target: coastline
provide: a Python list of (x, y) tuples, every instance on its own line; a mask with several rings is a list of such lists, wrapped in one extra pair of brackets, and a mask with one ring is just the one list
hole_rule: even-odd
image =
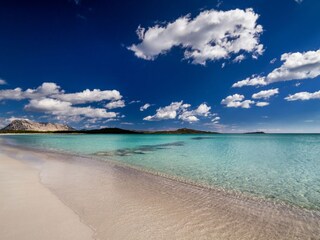
[[(243, 192), (239, 190), (235, 189), (228, 189), (215, 185), (211, 185), (194, 181), (181, 177), (170, 175), (165, 173), (144, 168), (130, 164), (113, 160), (110, 158), (101, 157), (100, 155), (85, 155), (78, 153), (53, 149), (49, 149), (39, 148), (28, 146), (29, 147), (24, 146), (11, 142), (6, 139), (0, 139), (0, 145), (10, 148), (17, 148), (25, 152), (36, 153), (42, 154), (45, 159), (47, 154), (52, 154), (54, 158), (65, 159), (73, 158), (82, 159), (85, 161), (89, 161), (92, 163), (102, 163), (106, 165), (111, 168), (122, 168), (127, 171), (131, 171), (137, 174), (145, 174), (153, 176), (157, 178), (173, 181), (179, 184), (185, 184), (192, 187), (209, 190), (214, 192), (214, 194), (223, 195), (227, 197), (243, 199), (242, 200), (246, 201), (254, 201), (266, 204), (285, 206), (289, 208), (318, 213), (320, 214), (320, 208), (299, 205), (295, 203), (281, 199), (266, 196), (262, 196), (248, 192)], [(29, 135), (35, 135), (33, 134), (26, 134)]]
[(317, 238), (320, 234), (320, 212), (300, 209), (281, 204), (255, 199), (247, 199), (219, 191), (199, 187), (117, 165), (107, 164), (105, 162), (86, 159), (79, 156), (73, 156), (50, 152), (46, 153), (34, 150), (20, 149), (16, 147), (1, 146), (1, 151), (6, 155), (40, 172), (41, 184), (80, 217), (81, 222), (96, 229), (97, 239), (144, 239), (148, 238), (159, 239), (166, 239), (170, 238), (183, 239), (285, 239)]

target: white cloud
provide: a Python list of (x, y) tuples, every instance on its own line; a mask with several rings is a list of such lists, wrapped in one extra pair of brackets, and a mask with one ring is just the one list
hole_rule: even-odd
[(8, 83), (6, 81), (0, 78), (0, 85), (6, 85)]
[(31, 99), (45, 97), (50, 96), (54, 94), (63, 93), (63, 91), (61, 91), (59, 86), (58, 86), (54, 83), (46, 83), (46, 82), (42, 84), (42, 85), (35, 89), (28, 89), (24, 91), (20, 88), (1, 90), (0, 91), (0, 100), (14, 100)]
[(221, 101), (221, 104), (226, 105), (226, 107), (235, 108), (239, 108), (237, 107), (244, 108), (250, 108), (252, 103), (253, 105), (255, 102), (251, 100), (244, 100), (245, 97), (243, 95), (235, 94), (227, 97)]
[(261, 85), (266, 85), (265, 78), (266, 77), (263, 77), (254, 75), (250, 77), (245, 79), (246, 80), (242, 80), (237, 82), (232, 85), (233, 88), (236, 87), (250, 86)]
[(193, 110), (188, 109), (192, 106), (189, 104), (184, 104), (183, 101), (179, 101), (181, 102), (173, 102), (169, 105), (165, 107), (159, 108), (156, 110), (156, 114), (154, 115), (145, 117), (144, 120), (149, 121), (153, 121), (170, 119), (174, 119), (178, 118), (180, 120), (191, 123), (194, 122), (199, 121), (199, 117), (207, 117), (211, 115), (210, 111), (211, 107), (204, 103), (200, 104), (197, 108)]
[(244, 56), (246, 55), (240, 54), (242, 55), (238, 55), (233, 61), (233, 62), (238, 63), (242, 62), (246, 57)]
[(194, 64), (206, 64), (207, 61), (211, 61), (229, 58), (232, 55), (236, 55), (240, 52), (245, 52), (252, 53), (255, 58), (263, 53), (263, 45), (259, 43), (259, 39), (260, 35), (263, 31), (263, 27), (257, 24), (258, 15), (251, 9), (241, 10), (236, 8), (235, 10), (223, 11), (210, 10), (202, 12), (192, 20), (189, 14), (179, 18), (174, 21), (162, 26), (158, 25), (146, 29), (139, 26), (136, 32), (141, 42), (138, 44), (131, 45), (128, 49), (134, 52), (137, 57), (147, 60), (153, 60), (158, 56), (167, 52), (173, 48), (178, 46), (184, 49), (184, 59), (191, 59)]
[(188, 123), (195, 122), (199, 121), (199, 119), (195, 116), (190, 114), (192, 113), (187, 111), (185, 112), (184, 112), (179, 116), (179, 120), (180, 119), (183, 121), (190, 122)]
[(116, 100), (118, 101), (113, 101), (105, 105), (107, 106), (104, 106), (108, 109), (122, 108), (125, 107), (125, 101), (123, 100)]
[[(182, 113), (177, 118), (183, 121), (188, 122), (190, 123), (199, 121), (199, 118), (197, 117), (206, 117), (210, 115), (210, 109), (212, 108), (205, 103), (201, 103), (195, 110), (189, 110), (183, 109)], [(186, 108), (190, 108), (190, 104), (188, 104), (187, 103)]]
[(5, 90), (0, 90), (0, 100), (19, 100), (24, 99), (23, 93), (21, 88), (17, 88), (13, 89)]
[(131, 104), (140, 103), (142, 101), (138, 100), (133, 100), (128, 103)]
[(73, 107), (71, 103), (49, 98), (44, 98), (39, 100), (35, 99), (32, 100), (25, 106), (25, 110), (39, 112), (43, 112), (47, 114), (49, 114), (66, 117), (78, 116), (82, 116), (92, 118), (112, 118), (116, 117), (117, 114), (113, 112), (108, 112), (104, 109), (100, 108), (84, 107)]
[(258, 85), (265, 85), (277, 82), (296, 80), (311, 79), (320, 76), (320, 50), (315, 51), (301, 52), (292, 53), (288, 53), (282, 54), (281, 59), (283, 63), (280, 67), (275, 69), (266, 76), (253, 76), (251, 77), (233, 84), (233, 87), (251, 86)]
[(63, 101), (67, 101), (72, 103), (75, 104), (80, 104), (94, 102), (99, 102), (105, 100), (112, 100), (112, 101), (116, 100), (120, 100), (122, 97), (119, 91), (115, 90), (109, 90), (101, 91), (100, 89), (96, 89), (92, 90), (87, 89), (82, 92), (66, 94), (61, 94), (54, 96), (54, 97)]
[(272, 58), (274, 59), (270, 60), (270, 64), (274, 64), (277, 60), (277, 58)]
[(320, 75), (320, 50), (316, 51), (310, 51), (302, 53), (298, 52), (294, 53), (286, 53), (281, 56), (281, 61), (284, 61), (283, 65), (269, 73), (266, 80), (268, 84), (269, 83), (277, 82), (282, 81), (286, 81), (299, 79), (303, 79), (314, 78)]
[(67, 117), (69, 119), (74, 119), (78, 117), (97, 118), (112, 118), (117, 117), (117, 113), (113, 112), (109, 112), (105, 109), (99, 108), (94, 108), (90, 106), (80, 107), (76, 107), (72, 105), (94, 102), (98, 102), (106, 100), (112, 101), (106, 105), (109, 109), (124, 107), (125, 104), (118, 90), (108, 90), (102, 91), (98, 89), (91, 90), (87, 89), (82, 92), (65, 94), (65, 92), (55, 83), (45, 83), (35, 89), (28, 89), (24, 91), (20, 88), (0, 90), (0, 100), (21, 100), (26, 99), (30, 101), (23, 109), (30, 111), (43, 112), (47, 114), (51, 114), (63, 119)]
[(285, 100), (289, 101), (293, 101), (302, 100), (302, 101), (314, 99), (320, 99), (320, 91), (318, 91), (313, 93), (307, 92), (302, 92), (296, 93), (285, 98)]
[(156, 112), (156, 114), (152, 116), (148, 116), (144, 118), (144, 120), (151, 121), (156, 120), (175, 119), (177, 115), (177, 111), (181, 109), (183, 104), (183, 101), (179, 101), (181, 102), (173, 102), (169, 105), (165, 107), (157, 109)]
[(277, 87), (276, 89), (264, 90), (254, 94), (252, 96), (253, 99), (269, 99), (270, 97), (275, 95), (279, 93), (279, 89)]
[(43, 96), (48, 96), (50, 95), (62, 93), (59, 86), (55, 83), (49, 82), (44, 82), (43, 84), (36, 89), (35, 90), (31, 89), (27, 89), (26, 92), (26, 93), (33, 94), (37, 94)]
[(214, 117), (211, 121), (213, 122), (211, 123), (218, 124), (221, 118), (218, 116), (216, 117)]
[(193, 112), (197, 115), (204, 116), (208, 116), (210, 113), (211, 107), (206, 104), (207, 103), (203, 103), (201, 104), (200, 104), (196, 110)]
[(44, 112), (48, 112), (65, 111), (63, 110), (68, 109), (71, 107), (71, 103), (67, 102), (64, 102), (59, 100), (47, 98), (46, 98), (38, 100), (36, 99), (31, 100), (25, 107), (26, 110), (33, 111)]
[(257, 101), (256, 106), (261, 107), (267, 106), (270, 104), (267, 102), (258, 102)]
[(144, 105), (140, 107), (140, 111), (143, 111), (147, 109), (152, 105), (148, 103), (144, 104)]

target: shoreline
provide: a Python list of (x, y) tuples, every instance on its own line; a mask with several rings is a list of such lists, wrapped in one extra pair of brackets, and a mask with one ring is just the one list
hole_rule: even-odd
[(97, 239), (144, 239), (150, 237), (154, 239), (166, 239), (173, 234), (178, 239), (210, 238), (221, 239), (250, 239), (254, 238), (265, 239), (288, 239), (314, 237), (320, 236), (320, 212), (313, 211), (257, 199), (245, 199), (220, 191), (207, 189), (133, 169), (96, 160), (92, 162), (82, 157), (50, 152), (46, 153), (33, 150), (26, 150), (1, 145), (6, 154), (36, 169), (40, 172), (41, 183), (63, 202), (67, 206), (80, 216), (82, 222), (97, 230)]
[(63, 158), (80, 158), (85, 160), (101, 162), (107, 165), (112, 168), (116, 167), (123, 168), (129, 171), (136, 171), (136, 174), (147, 174), (156, 177), (165, 179), (176, 182), (179, 184), (185, 184), (196, 188), (205, 189), (211, 191), (215, 194), (224, 195), (228, 197), (240, 199), (246, 201), (250, 201), (263, 202), (266, 204), (285, 206), (288, 208), (301, 210), (311, 212), (320, 213), (320, 208), (312, 208), (298, 205), (292, 202), (281, 199), (274, 198), (270, 198), (247, 192), (243, 192), (239, 190), (233, 189), (226, 189), (219, 186), (206, 184), (197, 182), (180, 177), (175, 176), (171, 175), (161, 172), (155, 171), (113, 160), (109, 158), (104, 158), (98, 155), (84, 155), (71, 152), (61, 151), (54, 149), (44, 149), (32, 147), (27, 147), (16, 144), (10, 143), (6, 140), (6, 142), (0, 139), (0, 145), (6, 146), (10, 148), (18, 148), (25, 151), (30, 152), (35, 152), (43, 154), (47, 153), (59, 156)]

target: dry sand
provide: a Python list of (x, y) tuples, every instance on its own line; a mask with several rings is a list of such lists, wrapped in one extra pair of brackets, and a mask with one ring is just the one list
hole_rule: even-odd
[(193, 186), (128, 168), (90, 159), (55, 153), (46, 153), (0, 146), (0, 151), (11, 157), (0, 156), (0, 233), (1, 239), (90, 239), (93, 233), (87, 226), (91, 226), (95, 231), (95, 237), (102, 240), (107, 239), (199, 239), (230, 240), (263, 239), (270, 240), (289, 239), (320, 239), (320, 213), (297, 208), (286, 205), (258, 199), (246, 198), (232, 194)]
[(0, 238), (3, 240), (46, 240), (60, 240), (64, 239), (68, 240), (75, 239), (83, 240), (92, 239), (94, 233), (91, 228), (80, 222), (79, 216), (61, 202), (58, 198), (39, 182), (39, 171), (19, 161), (0, 153)]

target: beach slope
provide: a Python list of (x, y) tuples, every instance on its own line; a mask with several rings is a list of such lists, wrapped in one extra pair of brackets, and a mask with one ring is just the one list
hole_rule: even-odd
[(17, 240), (21, 239), (26, 240), (36, 240), (40, 239), (53, 240), (73, 239), (82, 240), (93, 239), (94, 232), (87, 226), (80, 222), (79, 216), (66, 206), (54, 195), (45, 187), (39, 181), (39, 172), (35, 169), (30, 167), (19, 161), (0, 153), (0, 233), (1, 239), (10, 240)]

